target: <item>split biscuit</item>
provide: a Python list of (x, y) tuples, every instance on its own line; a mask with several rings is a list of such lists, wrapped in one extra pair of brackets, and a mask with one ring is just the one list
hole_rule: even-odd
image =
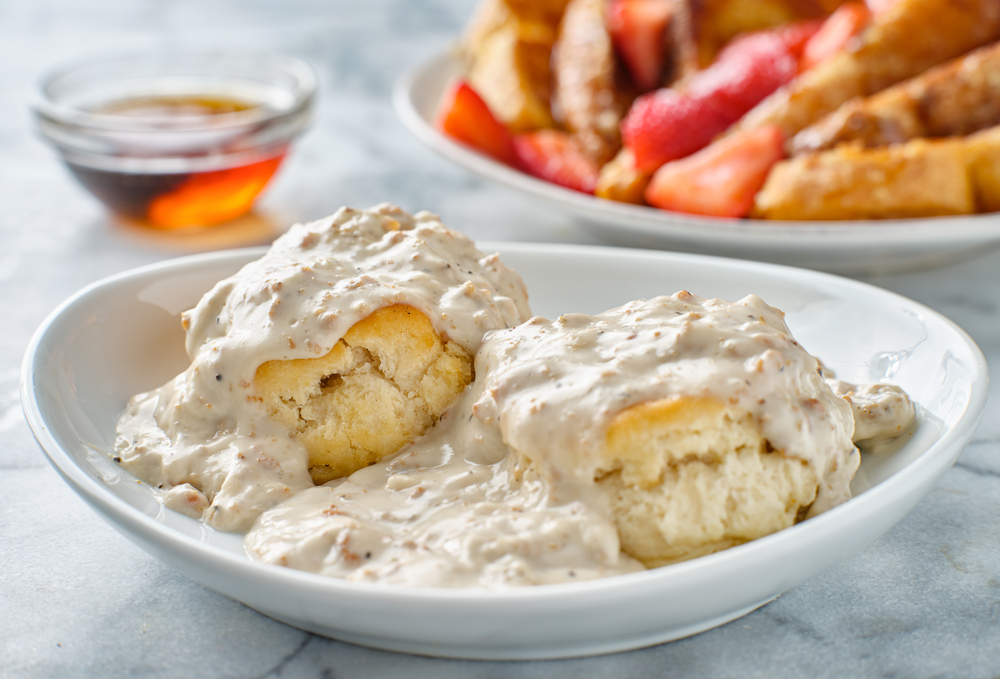
[(624, 552), (651, 568), (702, 556), (776, 532), (804, 518), (818, 493), (818, 477), (810, 465), (773, 448), (760, 432), (752, 415), (735, 410), (717, 399), (704, 397), (675, 397), (636, 404), (617, 414), (607, 429), (605, 455), (607, 472), (596, 482), (608, 495)]
[(482, 0), (458, 48), (470, 85), (483, 97), (493, 114), (513, 131), (521, 132), (550, 127), (554, 124), (550, 109), (551, 83), (550, 59), (560, 20), (568, 0)]
[(419, 436), (435, 423), (473, 378), (472, 357), (462, 346), (438, 336), (425, 314), (409, 305), (394, 305), (380, 309), (353, 326), (328, 354), (320, 358), (268, 361), (257, 368), (254, 387), (272, 416), (290, 429), (309, 452), (309, 472), (317, 484), (348, 475), (395, 452)]

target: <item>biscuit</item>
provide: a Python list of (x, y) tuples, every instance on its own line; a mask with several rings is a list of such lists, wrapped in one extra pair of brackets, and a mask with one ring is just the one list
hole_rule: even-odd
[(329, 353), (320, 358), (266, 361), (257, 369), (254, 386), (272, 417), (296, 433), (309, 455), (309, 472), (317, 485), (352, 473), (395, 452), (427, 430), (473, 379), (472, 358), (464, 348), (437, 335), (426, 315), (409, 305), (394, 305), (380, 309), (354, 325)]
[(792, 338), (780, 312), (753, 295), (733, 303), (702, 299), (683, 291), (673, 296), (636, 301), (597, 315), (568, 314), (551, 321), (537, 317), (505, 334), (490, 336), (486, 361), (477, 363), (477, 372), (485, 377), (476, 415), (484, 422), (495, 422), (527, 478), (539, 477), (550, 484), (549, 499), (571, 508), (578, 501), (598, 507), (607, 520), (614, 522), (622, 552), (651, 568), (700, 556), (768, 535), (850, 499), (850, 482), (861, 458), (850, 439), (854, 424), (850, 405), (825, 383), (817, 360)]
[(719, 551), (786, 528), (803, 518), (817, 495), (818, 478), (806, 461), (788, 457), (771, 447), (761, 434), (753, 417), (726, 406), (718, 399), (702, 397), (679, 397), (640, 403), (618, 413), (608, 427), (605, 453), (608, 470), (596, 483), (607, 493), (619, 533), (623, 551), (651, 568)]

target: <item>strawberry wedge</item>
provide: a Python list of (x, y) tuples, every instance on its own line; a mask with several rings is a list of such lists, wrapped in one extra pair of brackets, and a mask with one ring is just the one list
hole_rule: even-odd
[(725, 130), (766, 97), (793, 79), (798, 71), (798, 60), (785, 39), (784, 33), (774, 30), (750, 35), (723, 51), (713, 65), (693, 77), (688, 90), (690, 96), (699, 97), (711, 100), (725, 115)]
[(651, 90), (660, 84), (665, 58), (665, 35), (673, 14), (673, 0), (611, 0), (607, 7), (606, 25), (613, 44), (639, 90), (643, 92)]
[(528, 173), (543, 180), (580, 192), (592, 194), (596, 186), (600, 169), (598, 165), (580, 152), (567, 133), (549, 129), (517, 135), (512, 142), (519, 166)]
[(784, 157), (784, 135), (777, 126), (769, 126), (745, 131), (719, 140), (690, 157), (665, 164), (655, 173), (645, 193), (646, 200), (652, 205), (662, 209), (693, 214), (735, 218), (747, 216), (752, 208), (755, 195), (762, 187), (771, 168)]
[(846, 47), (849, 41), (857, 35), (870, 23), (872, 14), (864, 3), (853, 1), (842, 5), (826, 19), (819, 31), (805, 44), (799, 70), (805, 71), (824, 61)]
[(686, 92), (680, 93), (671, 89), (661, 89), (638, 98), (621, 124), (623, 143), (634, 153), (636, 168), (649, 174), (665, 163), (685, 157), (704, 147), (766, 97), (793, 79), (799, 71), (798, 57), (807, 43), (822, 26), (822, 22), (801, 22), (738, 37), (725, 48), (711, 66), (693, 77)]
[(499, 161), (513, 166), (517, 166), (517, 159), (514, 151), (513, 136), (507, 128), (495, 118), (482, 98), (464, 81), (458, 80), (446, 93), (441, 102), (436, 125), (446, 134), (459, 141), (469, 145)]
[(672, 89), (661, 89), (638, 98), (621, 124), (622, 141), (634, 154), (636, 169), (649, 174), (666, 162), (687, 156), (702, 148), (732, 123), (731, 116), (718, 106), (712, 97), (684, 95)]
[(811, 19), (792, 22), (769, 29), (740, 34), (730, 41), (719, 53), (716, 58), (717, 62), (740, 57), (748, 50), (756, 49), (761, 43), (776, 43), (797, 58), (801, 57), (804, 48), (808, 41), (820, 30), (824, 23), (824, 19)]

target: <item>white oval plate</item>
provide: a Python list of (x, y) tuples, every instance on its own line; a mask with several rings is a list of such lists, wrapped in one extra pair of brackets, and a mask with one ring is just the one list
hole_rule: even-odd
[(781, 263), (844, 273), (879, 273), (933, 267), (978, 256), (1000, 246), (1000, 214), (898, 220), (820, 222), (799, 222), (725, 219), (696, 216), (610, 201), (572, 191), (527, 175), (472, 150), (441, 133), (434, 124), (439, 101), (449, 83), (462, 73), (458, 62), (448, 53), (435, 57), (402, 77), (394, 86), (394, 107), (406, 127), (436, 153), (481, 176), (526, 194), (552, 208), (575, 216), (599, 236), (615, 244), (698, 252)]
[(857, 497), (829, 512), (768, 537), (707, 557), (650, 571), (588, 582), (495, 591), (404, 588), (348, 582), (250, 561), (242, 550), (241, 536), (217, 532), (192, 519), (161, 507), (152, 488), (123, 473), (110, 459), (117, 419), (130, 395), (159, 386), (187, 366), (179, 315), (219, 280), (263, 253), (258, 249), (187, 257), (120, 274), (87, 287), (54, 311), (32, 338), (23, 366), (22, 397), (27, 420), (51, 463), (81, 497), (131, 540), (196, 581), (289, 624), (338, 639), (386, 649), (432, 655), (487, 659), (555, 658), (621, 651), (687, 636), (741, 616), (864, 547), (903, 517), (953, 462), (974, 431), (988, 392), (985, 359), (971, 339), (948, 319), (912, 301), (868, 285), (815, 272), (694, 255), (576, 246), (486, 244), (523, 275), (530, 288), (534, 312), (550, 316), (573, 311), (595, 313), (630, 300), (687, 289), (702, 296), (737, 299), (753, 291), (784, 311), (796, 337), (847, 381), (891, 380), (905, 388), (920, 406), (920, 426), (898, 451), (865, 459), (853, 486)]

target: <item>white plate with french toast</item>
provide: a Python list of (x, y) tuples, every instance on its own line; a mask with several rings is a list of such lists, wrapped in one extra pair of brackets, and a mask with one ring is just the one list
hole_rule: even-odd
[(433, 57), (399, 79), (394, 90), (394, 107), (406, 127), (433, 151), (481, 177), (517, 191), (554, 210), (571, 214), (582, 227), (614, 245), (655, 248), (745, 258), (848, 274), (875, 274), (936, 267), (979, 256), (1000, 246), (1000, 214), (985, 214), (923, 218), (837, 221), (788, 221), (705, 217), (602, 199), (544, 181), (512, 168), (450, 138), (434, 125), (438, 108), (447, 87), (463, 72), (458, 60), (450, 52)]
[(131, 396), (164, 383), (188, 365), (180, 316), (217, 282), (261, 255), (263, 250), (234, 251), (182, 258), (126, 272), (91, 285), (64, 303), (43, 323), (27, 349), (22, 376), (22, 398), (28, 422), (51, 463), (76, 492), (129, 539), (194, 580), (294, 626), (353, 643), (423, 655), (488, 659), (560, 658), (629, 650), (687, 636), (742, 616), (860, 550), (900, 520), (952, 464), (975, 430), (987, 394), (987, 369), (981, 352), (964, 332), (943, 316), (903, 297), (861, 283), (798, 269), (700, 256), (623, 249), (498, 243), (479, 246), (487, 252), (495, 251), (527, 281), (535, 314), (550, 316), (573, 311), (595, 313), (631, 300), (686, 289), (701, 296), (737, 299), (754, 292), (783, 311), (797, 339), (843, 380), (890, 381), (906, 390), (918, 407), (919, 423), (896, 449), (864, 457), (852, 484), (853, 498), (829, 511), (768, 536), (711, 555), (647, 571), (575, 583), (492, 589), (457, 589), (392, 586), (347, 581), (256, 562), (247, 557), (239, 534), (220, 532), (162, 505), (155, 490), (113, 463), (116, 422)]

